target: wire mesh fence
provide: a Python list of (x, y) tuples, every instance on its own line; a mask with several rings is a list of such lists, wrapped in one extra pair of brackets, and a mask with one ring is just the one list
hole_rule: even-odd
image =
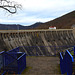
[(29, 56), (54, 56), (58, 55), (61, 51), (66, 51), (68, 49), (70, 52), (72, 50), (74, 46), (23, 46), (19, 47), (20, 49), (21, 51), (21, 49), (24, 50), (28, 57)]

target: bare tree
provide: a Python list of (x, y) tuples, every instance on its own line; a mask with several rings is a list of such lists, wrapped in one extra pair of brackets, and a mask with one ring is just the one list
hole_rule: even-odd
[(0, 0), (0, 8), (4, 9), (4, 10), (8, 11), (8, 12), (13, 14), (17, 12), (17, 9), (23, 7), (21, 5), (16, 3), (17, 2), (6, 0)]

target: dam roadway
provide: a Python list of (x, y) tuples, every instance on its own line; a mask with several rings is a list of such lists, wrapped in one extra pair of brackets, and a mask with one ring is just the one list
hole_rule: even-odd
[(37, 29), (39, 30), (35, 29), (37, 30), (0, 30), (0, 33), (11, 33), (24, 32), (33, 32), (38, 31), (36, 32), (43, 31), (63, 31), (74, 30), (72, 29)]
[[(49, 54), (54, 55), (54, 54), (59, 52), (63, 49), (61, 48), (59, 49), (61, 50), (57, 50), (60, 48), (55, 49), (58, 51), (55, 52), (55, 50), (54, 46), (59, 46), (57, 47), (62, 46), (60, 47), (66, 46), (71, 47), (69, 46), (74, 46), (75, 44), (74, 40), (75, 42), (75, 36), (74, 31), (75, 33), (74, 29), (57, 29), (53, 30), (47, 29), (40, 29), (42, 30), (38, 29), (40, 30), (0, 30), (0, 51), (5, 50), (10, 50), (17, 47), (22, 46), (22, 49), (27, 53), (25, 54), (30, 55), (34, 54), (35, 56), (36, 47), (38, 51), (37, 54), (38, 55), (46, 55)], [(35, 50), (31, 50), (27, 47), (25, 46), (31, 46), (29, 47), (35, 46), (35, 48), (32, 48)], [(66, 47), (63, 48), (64, 49), (66, 49)], [(42, 46), (44, 47), (41, 47)], [(47, 54), (46, 53), (47, 51)]]

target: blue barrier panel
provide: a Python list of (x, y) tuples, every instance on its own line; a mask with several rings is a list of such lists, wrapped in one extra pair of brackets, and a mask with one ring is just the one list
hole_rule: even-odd
[(0, 75), (5, 75), (6, 71), (5, 71)]
[(67, 70), (66, 68), (67, 75), (72, 75), (72, 70), (73, 72), (72, 68), (73, 66), (72, 62), (74, 62), (73, 56), (72, 56), (68, 50), (66, 52), (66, 60), (65, 60), (66, 62), (66, 66)]
[(18, 74), (21, 74), (22, 72), (26, 67), (26, 54), (24, 53), (17, 59), (18, 65)]
[(16, 70), (17, 68), (18, 70), (17, 66), (18, 68), (17, 64), (17, 60), (14, 56), (13, 58), (13, 53), (11, 56), (8, 52), (4, 52), (3, 57), (3, 66), (4, 64), (3, 70), (10, 73), (11, 75), (11, 72), (15, 72)]
[(0, 70), (3, 66), (3, 55), (4, 51), (0, 52)]
[(17, 52), (19, 52), (19, 47), (15, 47), (17, 48), (7, 51), (7, 53), (17, 59)]
[(5, 52), (4, 56), (4, 60), (5, 66), (7, 66), (11, 63), (17, 60), (14, 56), (13, 58), (13, 53), (11, 56), (9, 53)]
[[(17, 59), (13, 57), (13, 53), (12, 51), (12, 55), (9, 55), (11, 54), (6, 52), (4, 58), (5, 56), (5, 61), (4, 59), (5, 64), (4, 67), (5, 65), (4, 70), (5, 70), (10, 73), (13, 72), (17, 73), (15, 74), (20, 74), (26, 67), (26, 54), (22, 52), (17, 52)], [(18, 57), (19, 55), (19, 59)], [(15, 54), (16, 54), (16, 53), (15, 52)]]
[[(7, 51), (0, 52), (0, 61), (1, 65), (0, 63), (0, 69), (2, 68), (4, 72), (3, 73), (2, 75), (6, 72), (10, 73), (8, 74), (13, 74), (13, 73), (17, 74), (21, 74), (21, 73), (26, 67), (26, 56), (25, 52), (19, 52), (19, 47), (16, 48), (11, 50), (6, 52)], [(2, 70), (0, 70), (0, 71), (1, 71)], [(1, 74), (0, 73), (0, 75), (1, 75)]]
[(60, 54), (60, 64), (61, 74), (64, 74), (66, 71), (66, 66), (64, 62), (64, 60), (61, 52)]
[(15, 47), (17, 48), (7, 51), (8, 52), (19, 52), (19, 47)]
[(74, 62), (73, 56), (72, 56), (68, 50), (67, 49), (64, 56), (62, 56), (61, 52), (60, 55), (60, 64), (61, 74), (67, 73), (67, 75), (72, 75), (72, 69), (73, 65), (72, 62)]
[(74, 59), (75, 57), (75, 45), (74, 47)]

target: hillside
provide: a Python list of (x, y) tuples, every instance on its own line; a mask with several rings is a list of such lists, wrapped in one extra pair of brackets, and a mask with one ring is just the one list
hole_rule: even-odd
[(22, 30), (31, 29), (36, 27), (40, 25), (40, 24), (44, 24), (40, 22), (38, 22), (34, 24), (29, 26), (25, 26), (17, 24), (0, 24), (0, 30), (19, 30), (17, 29)]
[(35, 28), (38, 29), (48, 29), (50, 25), (51, 26), (56, 26), (58, 30), (59, 29), (70, 29), (72, 26), (73, 25), (75, 24), (75, 11), (73, 11), (60, 17), (45, 23), (41, 24), (37, 27)]
[(33, 29), (48, 29), (50, 25), (51, 26), (56, 26), (57, 29), (68, 29), (72, 28), (73, 24), (75, 27), (75, 11), (73, 11), (69, 13), (55, 19), (44, 23), (40, 22), (36, 22), (36, 23), (29, 26), (26, 26), (14, 24), (0, 24), (0, 30), (15, 30), (19, 29), (20, 30)]

